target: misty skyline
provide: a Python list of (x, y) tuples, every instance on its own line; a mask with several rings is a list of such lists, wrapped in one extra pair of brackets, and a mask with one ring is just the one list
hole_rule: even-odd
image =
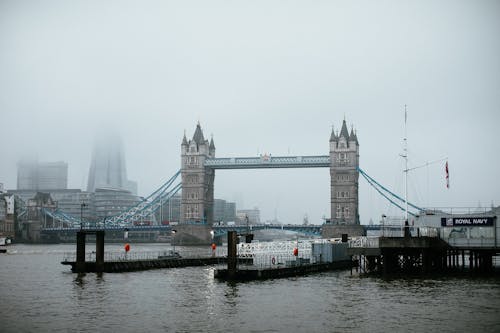
[[(327, 155), (332, 124), (339, 131), (343, 119), (357, 131), (360, 147), (360, 167), (375, 179), (401, 195), (403, 191), (403, 171), (404, 104), (409, 105), (407, 126), (410, 168), (447, 157), (450, 170), (450, 189), (446, 189), (444, 161), (410, 172), (409, 201), (424, 207), (486, 207), (500, 203), (500, 193), (495, 166), (500, 162), (497, 131), (500, 124), (500, 3), (495, 1), (402, 1), (374, 2), (317, 1), (257, 1), (251, 2), (187, 1), (1, 1), (0, 10), (0, 121), (3, 141), (0, 147), (0, 181), (8, 190), (16, 187), (16, 163), (24, 156), (36, 154), (40, 161), (64, 161), (68, 163), (68, 187), (86, 189), (93, 142), (98, 132), (119, 131), (124, 141), (128, 177), (138, 182), (138, 194), (145, 197), (180, 169), (180, 146), (184, 132), (191, 138), (199, 120), (207, 139), (213, 134), (217, 157), (272, 155)], [(260, 207), (262, 220), (278, 217), (283, 223), (301, 223), (305, 213), (311, 223), (320, 223), (323, 215), (330, 217), (330, 182), (329, 169), (313, 169), (243, 170), (217, 171), (215, 177), (215, 197), (230, 200), (243, 199), (246, 208)], [(363, 224), (380, 219), (381, 214), (402, 216), (360, 178), (360, 219)]]

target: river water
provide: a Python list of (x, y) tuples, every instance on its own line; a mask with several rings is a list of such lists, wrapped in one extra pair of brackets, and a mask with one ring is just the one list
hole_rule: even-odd
[[(9, 247), (10, 254), (0, 254), (0, 332), (237, 332), (344, 332), (348, 331), (367, 332), (500, 332), (500, 278), (433, 278), (387, 279), (360, 276), (346, 271), (335, 271), (294, 278), (238, 283), (221, 282), (214, 280), (212, 267), (198, 267), (155, 270), (125, 273), (88, 274), (81, 276), (71, 273), (70, 268), (60, 264), (64, 253), (75, 250), (75, 245), (27, 245), (17, 244)], [(133, 245), (132, 251), (159, 251), (169, 246), (161, 244)], [(106, 251), (118, 250), (117, 245), (108, 245)]]

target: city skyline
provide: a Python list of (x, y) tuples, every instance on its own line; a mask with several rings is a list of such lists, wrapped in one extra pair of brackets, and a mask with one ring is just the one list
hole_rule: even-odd
[[(68, 164), (68, 188), (83, 188), (87, 185), (93, 137), (104, 128), (120, 132), (127, 150), (127, 176), (139, 182), (139, 196), (148, 195), (180, 168), (180, 145), (184, 131), (191, 135), (199, 120), (207, 138), (213, 135), (219, 157), (271, 155), (327, 155), (332, 124), (337, 131), (345, 117), (349, 130), (353, 124), (360, 142), (360, 167), (371, 176), (398, 194), (404, 193), (403, 168), (404, 107), (407, 103), (407, 135), (410, 168), (448, 158), (451, 188), (446, 188), (444, 161), (409, 172), (409, 201), (424, 207), (487, 207), (500, 204), (500, 192), (489, 169), (499, 162), (496, 131), (500, 120), (500, 43), (496, 34), (500, 30), (499, 3), (456, 1), (375, 4), (364, 0), (359, 5), (335, 2), (312, 5), (296, 2), (284, 6), (278, 2), (213, 6), (197, 1), (190, 7), (179, 2), (154, 2), (147, 6), (127, 2), (118, 8), (109, 3), (76, 2), (71, 5), (55, 1), (51, 7), (29, 2), (3, 1), (0, 5), (0, 47), (8, 52), (0, 54), (0, 90), (2, 134), (16, 142), (0, 144), (0, 181), (9, 189), (16, 187), (16, 163), (24, 154), (37, 153), (41, 161), (65, 160)], [(263, 220), (276, 216), (285, 223), (300, 223), (306, 213), (311, 224), (330, 216), (329, 171), (320, 169), (289, 170), (220, 171), (215, 174), (215, 196), (233, 200), (243, 197), (246, 207), (260, 207)], [(381, 215), (402, 215), (375, 192), (364, 180), (359, 180), (360, 223), (378, 222)], [(118, 10), (121, 15), (103, 15)]]

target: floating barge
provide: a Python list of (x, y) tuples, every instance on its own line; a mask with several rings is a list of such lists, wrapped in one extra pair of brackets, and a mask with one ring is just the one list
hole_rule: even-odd
[(228, 231), (228, 263), (227, 268), (216, 269), (214, 273), (214, 278), (222, 280), (238, 281), (267, 279), (291, 277), (332, 270), (352, 268), (358, 265), (357, 261), (353, 261), (351, 257), (346, 254), (348, 245), (346, 242), (342, 243), (313, 243), (311, 246), (311, 258), (306, 258), (298, 257), (298, 245), (293, 251), (294, 259), (289, 259), (282, 262), (276, 260), (275, 254), (269, 253), (271, 260), (270, 266), (261, 260), (256, 260), (257, 265), (248, 266), (238, 265), (237, 258), (239, 258), (237, 253), (236, 238), (236, 232)]
[[(157, 259), (124, 260), (108, 261), (98, 264), (95, 262), (87, 261), (83, 263), (84, 266), (77, 267), (77, 261), (62, 261), (61, 264), (66, 265), (70, 265), (72, 272), (99, 272), (114, 273), (136, 271), (166, 268), (173, 268), (197, 266), (202, 266), (224, 264), (228, 261), (227, 257), (202, 257), (198, 258), (179, 258)], [(237, 260), (241, 264), (251, 264), (253, 260), (245, 258)]]
[(233, 271), (229, 269), (219, 269), (215, 270), (214, 277), (218, 279), (225, 280), (245, 281), (267, 279), (282, 278), (307, 275), (308, 274), (328, 271), (332, 270), (347, 269), (357, 266), (357, 262), (350, 260), (343, 260), (341, 261), (326, 263), (302, 264), (301, 265), (272, 268), (257, 268), (253, 269), (251, 268), (237, 269)]

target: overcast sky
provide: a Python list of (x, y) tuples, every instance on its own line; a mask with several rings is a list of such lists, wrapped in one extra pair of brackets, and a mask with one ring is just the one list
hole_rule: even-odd
[[(409, 200), (423, 206), (487, 207), (500, 204), (500, 183), (498, 179), (500, 108), (500, 1), (168, 1), (0, 1), (0, 9), (0, 181), (9, 189), (16, 188), (16, 164), (19, 158), (36, 152), (40, 161), (66, 161), (69, 165), (69, 188), (86, 188), (92, 146), (96, 131), (109, 128), (121, 132), (126, 150), (128, 177), (138, 182), (140, 196), (149, 194), (180, 168), (180, 146), (184, 130), (190, 138), (199, 120), (207, 139), (213, 134), (218, 157), (255, 156), (262, 152), (274, 155), (327, 155), (332, 124), (338, 130), (344, 117), (357, 131), (360, 144), (360, 168), (388, 187), (403, 194), (402, 139), (404, 135), (404, 104), (408, 104), (408, 131), (410, 167), (448, 157), (451, 188), (446, 190), (443, 162), (410, 172)], [(224, 170), (216, 172), (215, 197), (242, 202), (245, 208), (260, 207), (263, 220), (276, 217), (286, 223), (300, 223), (306, 213), (311, 223), (321, 223), (321, 217), (330, 215), (330, 178), (328, 169)], [(380, 219), (381, 214), (400, 215), (360, 177), (360, 217), (363, 224)]]

